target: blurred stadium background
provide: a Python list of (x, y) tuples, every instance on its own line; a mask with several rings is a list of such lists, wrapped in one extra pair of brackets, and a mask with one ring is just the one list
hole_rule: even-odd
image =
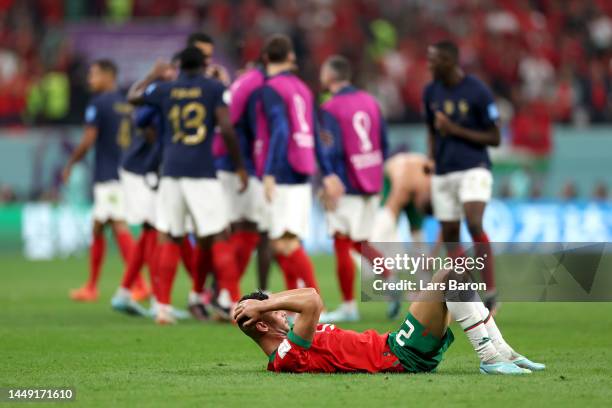
[[(152, 0), (0, 0), (0, 248), (12, 252), (23, 251), (28, 258), (45, 259), (73, 254), (86, 247), (89, 237), (90, 174), (87, 163), (80, 165), (68, 186), (60, 186), (60, 171), (80, 136), (84, 108), (89, 97), (85, 81), (88, 62), (98, 57), (109, 57), (119, 62), (121, 86), (126, 87), (145, 73), (158, 56), (167, 58), (183, 46), (187, 34), (199, 29), (212, 35), (217, 45), (214, 59), (232, 72), (256, 57), (264, 38), (272, 32), (287, 32), (296, 43), (301, 75), (316, 91), (319, 65), (331, 53), (343, 53), (357, 66), (356, 82), (378, 96), (391, 126), (392, 145), (403, 145), (414, 151), (425, 151), (425, 132), (420, 113), (421, 90), (430, 77), (426, 65), (426, 45), (446, 37), (460, 43), (462, 66), (487, 82), (495, 92), (503, 118), (503, 145), (493, 151), (496, 200), (488, 208), (485, 223), (493, 241), (612, 241), (612, 210), (608, 191), (612, 184), (612, 102), (612, 2), (605, 0), (460, 0), (442, 2), (418, 0), (318, 0), (314, 1), (268, 0), (223, 1), (211, 0), (156, 1)], [(330, 244), (318, 209), (308, 246), (311, 251), (327, 250)], [(425, 236), (432, 240), (437, 234), (436, 222), (428, 219)]]

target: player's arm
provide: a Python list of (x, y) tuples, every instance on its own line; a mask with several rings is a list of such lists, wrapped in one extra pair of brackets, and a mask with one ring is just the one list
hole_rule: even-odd
[(268, 299), (262, 301), (256, 300), (247, 300), (238, 304), (234, 313), (234, 319), (238, 321), (245, 317), (250, 318), (243, 324), (246, 326), (256, 323), (264, 313), (272, 311), (284, 310), (297, 313), (293, 328), (293, 332), (301, 338), (309, 342), (313, 340), (320, 315), (323, 309), (323, 303), (320, 296), (314, 288), (302, 288), (285, 291), (270, 295)]
[(277, 171), (284, 154), (286, 154), (289, 137), (289, 121), (285, 106), (280, 96), (270, 87), (264, 86), (261, 93), (263, 110), (270, 130), (270, 138), (268, 155), (266, 159), (264, 175), (269, 176), (276, 176)]
[(435, 127), (441, 131), (448, 134), (465, 139), (473, 143), (489, 146), (499, 146), (501, 138), (499, 127), (495, 123), (488, 129), (483, 131), (475, 130), (463, 127), (453, 122), (442, 112), (436, 112), (435, 117)]
[(322, 202), (326, 210), (334, 210), (338, 200), (345, 192), (344, 186), (339, 176), (335, 173), (333, 164), (335, 156), (342, 156), (338, 151), (342, 146), (335, 141), (340, 140), (339, 126), (337, 122), (330, 113), (322, 109), (321, 112), (321, 123), (315, 120), (315, 151), (323, 177), (323, 194), (321, 194)]
[(429, 87), (426, 87), (423, 93), (423, 111), (427, 128), (427, 156), (433, 170), (434, 157), (435, 155), (434, 147), (435, 145), (435, 136), (434, 119), (434, 115), (430, 107), (429, 100)]
[(68, 162), (63, 170), (62, 175), (63, 182), (66, 183), (70, 176), (72, 168), (76, 163), (83, 159), (83, 158), (94, 144), (97, 138), (98, 132), (98, 128), (93, 125), (85, 125), (83, 136), (79, 144), (73, 152)]
[(142, 130), (147, 142), (151, 144), (156, 143), (158, 136), (155, 130), (156, 126), (156, 121), (159, 120), (159, 110), (152, 106), (148, 105), (144, 105), (136, 109), (134, 116), (134, 123), (136, 127)]
[(289, 125), (287, 112), (281, 97), (271, 87), (263, 86), (261, 93), (263, 111), (270, 130), (270, 135), (269, 148), (265, 164), (263, 181), (264, 185), (264, 192), (268, 201), (272, 200), (275, 188), (275, 180), (277, 172), (284, 155), (286, 155), (289, 136)]
[(149, 86), (154, 82), (161, 78), (163, 74), (168, 68), (168, 62), (162, 60), (158, 60), (154, 65), (151, 70), (144, 79), (133, 84), (130, 88), (128, 92), (127, 97), (128, 102), (136, 105), (146, 103), (145, 98), (145, 92)]
[(248, 176), (242, 156), (240, 153), (240, 149), (237, 137), (232, 123), (230, 119), (229, 110), (227, 106), (223, 105), (218, 105), (215, 110), (216, 121), (220, 129), (223, 140), (228, 151), (229, 156), (236, 168), (236, 172), (240, 179), (242, 185), (241, 192), (247, 188), (248, 184)]

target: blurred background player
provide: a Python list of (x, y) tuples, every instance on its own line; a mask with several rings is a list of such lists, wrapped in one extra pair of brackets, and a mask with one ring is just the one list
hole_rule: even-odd
[(107, 224), (111, 227), (124, 262), (128, 260), (133, 245), (133, 241), (125, 221), (124, 197), (118, 171), (122, 153), (130, 144), (132, 128), (132, 106), (127, 103), (124, 96), (117, 88), (116, 82), (118, 73), (116, 65), (110, 60), (102, 59), (93, 63), (89, 68), (88, 83), (91, 91), (95, 94), (86, 108), (84, 133), (81, 142), (74, 151), (64, 169), (62, 177), (65, 184), (69, 179), (73, 165), (84, 158), (90, 148), (95, 147), (94, 159), (93, 190), (94, 199), (93, 216), (93, 236), (90, 251), (90, 266), (89, 279), (83, 287), (70, 291), (70, 297), (75, 301), (95, 301), (98, 297), (97, 287), (106, 247), (104, 228)]
[(458, 256), (464, 251), (459, 243), (461, 218), (464, 214), (468, 229), (473, 241), (477, 257), (485, 256), (483, 279), (487, 286), (485, 301), (490, 309), (495, 310), (494, 260), (487, 234), (483, 229), (482, 221), (485, 208), (492, 195), (492, 183), (491, 164), (487, 150), (487, 146), (497, 146), (500, 142), (500, 133), (498, 125), (499, 113), (491, 91), (476, 77), (465, 74), (459, 65), (459, 50), (453, 42), (445, 41), (428, 47), (428, 64), (434, 80), (424, 89), (423, 101), (428, 132), (429, 156), (435, 163), (435, 174), (432, 179), (432, 199), (434, 216), (441, 222), (442, 236), (450, 256)]
[(229, 73), (222, 65), (216, 64), (213, 62), (214, 48), (214, 39), (209, 35), (202, 32), (194, 32), (187, 38), (187, 46), (193, 46), (199, 49), (204, 54), (206, 68), (205, 69), (205, 75), (218, 80), (222, 82), (225, 86), (229, 86), (231, 79)]
[[(258, 132), (268, 132), (261, 108), (260, 92), (265, 80), (265, 67), (261, 64), (256, 64), (248, 68), (234, 81), (229, 89), (229, 105), (230, 117), (236, 131), (241, 153), (249, 175), (249, 185), (246, 191), (242, 193), (238, 192), (239, 179), (220, 135), (216, 135), (213, 147), (216, 158), (217, 175), (228, 197), (229, 215), (232, 224), (230, 240), (234, 246), (240, 277), (245, 273), (253, 250), (258, 247), (262, 239), (267, 240), (267, 219), (268, 205), (265, 200), (261, 181), (256, 177), (253, 158), (255, 141)], [(261, 268), (261, 262), (258, 263), (259, 289), (265, 290), (267, 285), (267, 268)], [(270, 257), (260, 252), (259, 256)], [(267, 248), (264, 244), (263, 249), (267, 253)]]
[[(371, 95), (352, 86), (350, 64), (346, 58), (336, 55), (327, 59), (321, 69), (320, 79), (322, 88), (332, 93), (331, 98), (322, 105), (322, 121), (321, 140), (331, 145), (324, 149), (329, 158), (332, 173), (325, 174), (323, 198), (329, 232), (333, 236), (336, 259), (336, 269), (342, 296), (342, 303), (338, 309), (321, 316), (321, 322), (355, 321), (360, 318), (354, 296), (355, 266), (350, 251), (358, 251), (368, 260), (380, 255), (368, 242), (372, 232), (373, 221), (379, 206), (379, 193), (382, 188), (383, 166), (388, 147), (385, 122), (382, 117), (378, 103)], [(341, 183), (344, 193), (338, 198), (334, 197), (334, 183)]]
[(271, 203), (270, 216), (269, 235), (274, 256), (283, 272), (287, 288), (292, 289), (302, 285), (308, 287), (318, 288), (312, 263), (305, 251), (300, 240), (306, 237), (309, 226), (312, 203), (311, 185), (308, 178), (316, 172), (314, 99), (312, 93), (304, 83), (292, 73), (295, 65), (295, 57), (291, 40), (285, 35), (274, 35), (267, 40), (263, 52), (268, 78), (261, 91), (262, 105), (269, 135), (261, 134), (255, 145), (255, 169), (258, 176), (263, 176), (265, 197)]
[(411, 238), (413, 242), (424, 242), (422, 229), (425, 216), (431, 212), (431, 184), (432, 166), (428, 158), (424, 154), (403, 152), (400, 151), (390, 156), (386, 161), (384, 167), (384, 182), (381, 201), (382, 206), (375, 219), (372, 238), (372, 242), (387, 242), (398, 241), (397, 223), (402, 211), (406, 216), (409, 223)]
[(162, 324), (175, 323), (170, 304), (171, 291), (180, 255), (179, 245), (185, 235), (185, 218), (189, 214), (193, 220), (199, 245), (210, 249), (220, 294), (212, 304), (224, 318), (229, 318), (231, 305), (240, 298), (237, 280), (237, 266), (231, 246), (227, 241), (225, 231), (228, 225), (225, 196), (216, 175), (212, 153), (212, 132), (218, 123), (229, 152), (236, 166), (241, 182), (240, 189), (246, 189), (248, 176), (241, 159), (236, 138), (223, 97), (226, 88), (218, 81), (204, 76), (205, 58), (201, 51), (195, 47), (188, 47), (180, 53), (180, 73), (178, 79), (167, 83), (151, 84), (153, 80), (148, 78), (134, 85), (129, 94), (130, 103), (149, 104), (159, 107), (168, 121), (163, 141), (162, 176), (160, 183), (157, 216), (158, 229), (161, 233), (160, 243), (159, 266), (160, 281), (156, 322)]
[[(163, 119), (158, 108), (147, 105), (136, 107), (134, 116), (135, 126), (135, 134), (129, 147), (124, 154), (120, 175), (124, 190), (126, 213), (126, 219), (130, 225), (137, 225), (142, 228), (141, 235), (134, 248), (127, 264), (121, 284), (111, 302), (112, 307), (116, 310), (131, 314), (146, 315), (147, 311), (133, 300), (142, 300), (143, 297), (132, 299), (129, 290), (145, 262), (149, 269), (154, 297), (159, 283), (156, 269), (157, 263), (157, 232), (155, 228), (156, 193), (162, 149), (161, 140), (163, 133)], [(173, 64), (158, 66), (160, 72), (154, 72), (153, 76), (158, 76), (159, 81), (170, 81), (176, 79), (178, 72), (178, 61), (173, 60)]]

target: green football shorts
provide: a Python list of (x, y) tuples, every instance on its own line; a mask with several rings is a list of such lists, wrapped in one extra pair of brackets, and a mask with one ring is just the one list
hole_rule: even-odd
[(413, 315), (409, 313), (398, 331), (390, 333), (387, 341), (391, 350), (398, 359), (406, 371), (413, 373), (429, 372), (435, 369), (441, 361), (444, 354), (454, 340), (454, 336), (449, 327), (443, 338), (438, 338), (428, 333), (425, 328)]
[[(411, 201), (404, 206), (402, 210), (408, 219), (411, 231), (417, 231), (422, 229), (425, 218), (425, 214), (423, 214)], [(383, 187), (381, 201), (381, 206), (384, 206), (390, 194), (392, 188), (392, 184), (390, 178), (386, 174), (384, 178)]]

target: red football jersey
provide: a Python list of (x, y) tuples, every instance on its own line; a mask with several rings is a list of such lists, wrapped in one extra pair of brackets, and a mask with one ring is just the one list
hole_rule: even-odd
[(305, 340), (290, 331), (286, 339), (282, 341), (278, 348), (270, 357), (268, 370), (278, 372), (292, 372), (297, 373), (308, 372), (312, 373), (355, 372), (367, 372), (371, 373), (384, 372), (400, 372), (405, 371), (397, 357), (391, 352), (387, 342), (388, 333), (380, 334), (373, 330), (368, 330), (362, 333), (337, 328), (332, 324), (318, 324), (312, 343)]

